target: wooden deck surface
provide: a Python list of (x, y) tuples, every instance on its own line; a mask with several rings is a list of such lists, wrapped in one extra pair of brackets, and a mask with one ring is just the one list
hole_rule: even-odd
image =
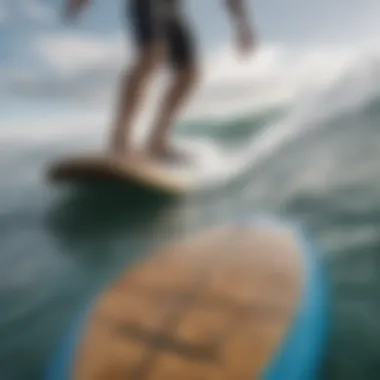
[(80, 380), (251, 380), (259, 377), (282, 339), (296, 310), (303, 282), (302, 257), (289, 231), (248, 227), (244, 228), (223, 228), (206, 232), (153, 253), (150, 257), (130, 269), (99, 297), (99, 301), (92, 313), (77, 352), (72, 379)]

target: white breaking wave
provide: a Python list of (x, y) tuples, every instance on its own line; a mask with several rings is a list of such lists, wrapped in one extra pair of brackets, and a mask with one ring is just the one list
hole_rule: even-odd
[[(291, 111), (287, 117), (254, 137), (236, 154), (231, 155), (215, 143), (201, 136), (191, 141), (179, 141), (184, 148), (197, 153), (200, 178), (213, 182), (225, 179), (240, 172), (245, 166), (260, 162), (274, 150), (308, 128), (316, 118), (327, 117), (335, 113), (358, 106), (379, 92), (377, 84), (380, 73), (379, 54), (374, 48), (308, 49), (292, 50), (279, 46), (263, 46), (249, 59), (243, 62), (236, 59), (230, 49), (223, 47), (206, 58), (204, 64), (204, 82), (182, 115), (184, 119), (219, 117), (285, 104), (289, 106)], [(4, 146), (7, 142), (19, 145), (23, 143), (29, 146), (58, 144), (64, 140), (70, 146), (102, 147), (104, 143), (113, 107), (115, 81), (89, 76), (86, 71), (96, 68), (97, 72), (107, 71), (111, 74), (106, 78), (112, 78), (122, 66), (123, 60), (119, 54), (120, 44), (91, 44), (89, 55), (74, 55), (69, 59), (67, 54), (62, 55), (60, 50), (42, 49), (48, 53), (51, 67), (65, 82), (78, 81), (85, 85), (86, 80), (91, 82), (91, 99), (96, 101), (72, 114), (44, 115), (27, 120), (25, 116), (8, 121), (3, 121), (0, 127), (0, 136)], [(149, 131), (165, 82), (165, 77), (159, 77), (147, 102), (147, 106), (136, 124), (137, 139), (142, 139)], [(33, 86), (45, 88), (45, 93), (49, 93), (49, 81), (39, 77), (31, 84), (29, 77), (29, 93), (33, 93)], [(79, 99), (69, 92), (70, 87), (66, 82), (65, 95), (79, 103), (87, 93), (81, 92)], [(112, 63), (104, 58), (110, 54), (113, 58)], [(94, 86), (93, 81), (98, 79), (102, 85)], [(93, 93), (95, 89), (100, 91), (99, 96)], [(107, 52), (96, 52), (103, 47)], [(41, 105), (47, 100), (41, 97)]]

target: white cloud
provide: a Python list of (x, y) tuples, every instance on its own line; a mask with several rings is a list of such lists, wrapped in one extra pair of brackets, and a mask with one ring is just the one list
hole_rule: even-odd
[(86, 35), (70, 34), (66, 33), (41, 37), (37, 39), (35, 46), (42, 58), (48, 63), (50, 67), (57, 71), (57, 75), (67, 76), (74, 75), (87, 69), (103, 66), (109, 70), (114, 70), (120, 66), (125, 56), (126, 45), (124, 40), (118, 38), (102, 39)]
[(25, 97), (37, 98), (61, 101), (90, 102), (104, 102), (109, 96), (113, 83), (121, 69), (126, 55), (125, 42), (120, 38), (102, 39), (87, 35), (80, 35), (72, 33), (57, 34), (40, 36), (35, 39), (34, 46), (37, 57), (42, 60), (43, 66), (38, 69), (15, 67), (0, 70), (0, 94)]

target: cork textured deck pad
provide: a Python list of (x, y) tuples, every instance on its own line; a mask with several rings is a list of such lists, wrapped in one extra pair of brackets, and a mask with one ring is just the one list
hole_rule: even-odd
[(260, 378), (284, 339), (297, 311), (304, 281), (302, 254), (292, 234), (286, 229), (255, 226), (228, 226), (210, 230), (160, 249), (128, 269), (107, 289), (99, 297), (89, 315), (75, 352), (70, 378), (77, 380), (249, 380)]

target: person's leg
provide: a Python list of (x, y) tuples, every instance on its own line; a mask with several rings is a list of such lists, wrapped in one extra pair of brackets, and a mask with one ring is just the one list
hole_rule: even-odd
[(117, 109), (111, 136), (111, 152), (118, 154), (130, 153), (133, 150), (131, 140), (133, 123), (145, 94), (147, 85), (158, 62), (159, 46), (152, 46), (143, 49), (140, 53), (136, 63), (124, 76), (122, 80)]
[(173, 19), (167, 23), (166, 31), (169, 48), (170, 57), (172, 64), (173, 80), (165, 95), (160, 109), (160, 113), (153, 126), (151, 137), (148, 144), (148, 153), (158, 157), (176, 155), (176, 153), (170, 146), (169, 142), (171, 129), (175, 118), (186, 100), (194, 89), (198, 77), (198, 73), (192, 37), (189, 30), (183, 21), (179, 17)]
[(154, 125), (148, 148), (150, 153), (155, 156), (171, 156), (176, 155), (176, 152), (171, 148), (169, 143), (172, 126), (177, 114), (191, 92), (193, 90), (196, 78), (196, 70), (192, 67), (186, 67), (174, 74), (173, 82), (168, 89), (163, 101), (160, 111), (160, 114)]
[(159, 21), (157, 17), (155, 5), (155, 0), (128, 0), (130, 20), (137, 48), (137, 58), (131, 69), (129, 69), (122, 79), (116, 112), (111, 133), (110, 144), (111, 151), (116, 154), (122, 154), (130, 152), (132, 149), (131, 138), (132, 126), (141, 102), (144, 98), (145, 92), (148, 82), (161, 58), (162, 40), (159, 35)]

